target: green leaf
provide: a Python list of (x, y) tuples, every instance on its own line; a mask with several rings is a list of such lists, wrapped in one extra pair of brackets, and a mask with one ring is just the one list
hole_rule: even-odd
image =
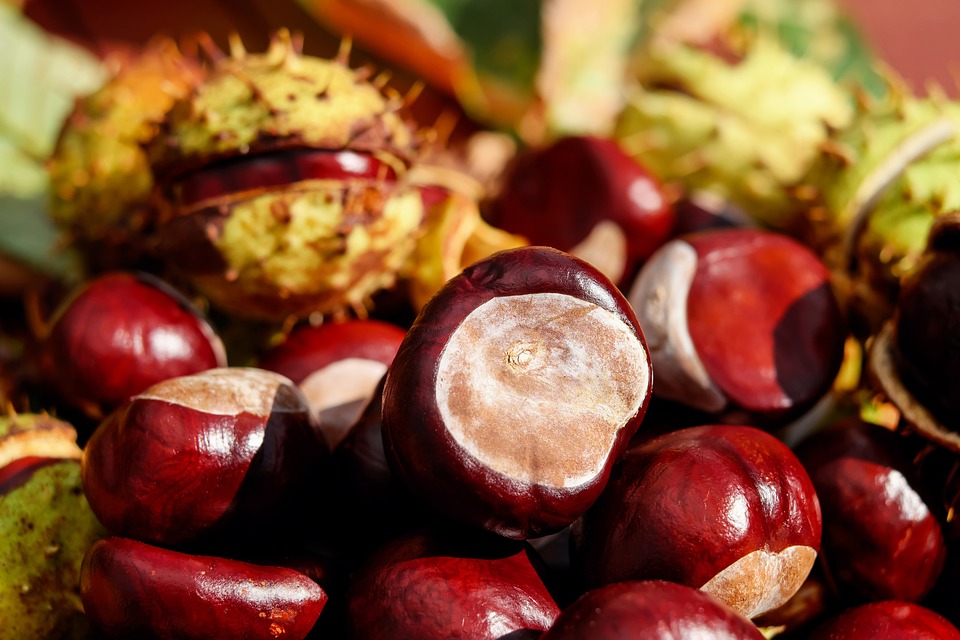
[(25, 17), (12, 5), (0, 2), (0, 40), (3, 44), (3, 54), (0, 58), (0, 164), (0, 193), (26, 197), (46, 190), (44, 162), (53, 150), (59, 130), (77, 95), (92, 91), (103, 83), (106, 74), (99, 60), (90, 53), (63, 40), (50, 36)]
[(55, 228), (47, 212), (48, 201), (46, 191), (27, 197), (21, 197), (0, 194), (0, 253), (15, 259), (42, 273), (62, 279), (72, 279), (80, 273), (81, 268), (78, 256), (63, 248), (59, 230)]

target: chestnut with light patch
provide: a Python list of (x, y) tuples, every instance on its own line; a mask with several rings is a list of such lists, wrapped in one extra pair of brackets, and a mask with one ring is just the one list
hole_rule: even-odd
[(627, 296), (647, 337), (658, 380), (655, 393), (662, 397), (714, 415), (728, 412), (745, 412), (753, 420), (775, 423), (785, 422), (812, 406), (829, 388), (841, 365), (847, 326), (832, 286), (830, 272), (814, 252), (784, 234), (756, 229), (713, 229), (683, 236), (662, 246), (642, 267)]
[(471, 266), (454, 278), (425, 306), (405, 338), (385, 382), (383, 414), (384, 441), (392, 470), (418, 495), (444, 513), (512, 538), (534, 537), (564, 528), (580, 516), (602, 491), (611, 466), (643, 419), (653, 381), (647, 347), (630, 307), (611, 281), (589, 264), (561, 251), (544, 247), (527, 247), (500, 252)]
[(819, 503), (810, 478), (795, 455), (775, 437), (755, 427), (714, 425), (683, 429), (662, 435), (628, 451), (615, 469), (606, 490), (573, 530), (575, 563), (589, 584), (600, 585), (626, 580), (667, 580), (707, 591), (746, 617), (756, 617), (783, 604), (797, 591), (813, 567), (820, 547), (822, 522)]
[(250, 368), (223, 368), (171, 379), (153, 386), (110, 415), (96, 430), (83, 452), (83, 486), (92, 509), (107, 528), (116, 534), (164, 544), (181, 544), (229, 525), (252, 526), (260, 517), (272, 512), (284, 497), (297, 488), (328, 452), (303, 395), (291, 381), (276, 373)]
[(301, 326), (295, 330), (281, 343), (265, 354), (260, 364), (265, 369), (280, 373), (298, 385), (305, 396), (331, 450), (336, 448), (359, 419), (393, 359), (406, 331), (395, 324), (372, 319), (352, 319), (343, 321)]

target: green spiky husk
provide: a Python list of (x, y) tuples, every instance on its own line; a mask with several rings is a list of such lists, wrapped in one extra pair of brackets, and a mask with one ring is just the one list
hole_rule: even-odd
[[(123, 266), (127, 256), (138, 252), (131, 248), (142, 240), (141, 232), (153, 222), (155, 212), (151, 199), (153, 176), (142, 146), (154, 138), (174, 101), (185, 95), (201, 76), (201, 70), (195, 62), (183, 57), (172, 40), (159, 40), (149, 44), (136, 58), (128, 62), (104, 87), (79, 101), (65, 123), (48, 166), (51, 183), (50, 214), (56, 224), (70, 234), (94, 264), (106, 262), (108, 267)], [(114, 251), (125, 255), (111, 261)]]
[(853, 115), (853, 95), (835, 82), (820, 65), (794, 57), (772, 38), (761, 37), (751, 41), (735, 63), (697, 47), (663, 43), (650, 45), (637, 69), (638, 84), (619, 119), (615, 135), (622, 145), (664, 182), (678, 184), (686, 191), (704, 190), (724, 198), (767, 225), (788, 227), (800, 206), (795, 193), (833, 131), (847, 126)]
[(191, 255), (179, 255), (177, 247), (195, 251), (175, 233), (168, 239), (167, 256), (217, 307), (241, 317), (280, 321), (289, 316), (304, 317), (313, 313), (338, 315), (353, 309), (362, 314), (374, 292), (392, 286), (418, 239), (424, 214), (420, 191), (400, 185), (390, 187), (358, 184), (350, 186), (317, 181), (298, 184), (298, 189), (274, 192), (190, 214), (194, 223), (207, 230), (202, 240), (208, 243), (206, 265), (193, 265)]
[(162, 134), (155, 139), (148, 149), (152, 166), (161, 175), (175, 174), (220, 158), (285, 147), (302, 147), (333, 150), (346, 149), (373, 154), (396, 169), (400, 168), (416, 154), (416, 141), (400, 114), (403, 103), (402, 97), (388, 95), (370, 81), (368, 70), (351, 68), (341, 61), (300, 55), (287, 32), (279, 32), (265, 53), (231, 55), (217, 62), (208, 79), (171, 109)]
[(86, 550), (106, 533), (92, 513), (82, 491), (79, 460), (59, 460), (37, 469), (26, 482), (0, 497), (0, 617), (5, 637), (26, 639), (57, 640), (86, 637), (90, 630), (82, 612), (79, 591), (80, 566)]
[(942, 96), (915, 97), (891, 76), (884, 98), (862, 100), (853, 124), (830, 142), (829, 152), (822, 155), (807, 181), (818, 194), (818, 205), (811, 208), (803, 234), (835, 272), (842, 292), (863, 332), (871, 334), (892, 314), (901, 279), (913, 272), (925, 248), (931, 228), (940, 216), (960, 209), (960, 186), (953, 175), (960, 158), (960, 104)]

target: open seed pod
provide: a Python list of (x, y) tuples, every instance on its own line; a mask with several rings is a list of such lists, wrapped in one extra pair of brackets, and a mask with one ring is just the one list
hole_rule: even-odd
[(88, 547), (105, 534), (83, 495), (80, 477), (80, 449), (76, 443), (76, 433), (71, 425), (46, 415), (23, 414), (0, 417), (0, 618), (3, 622), (5, 636), (13, 638), (83, 638), (89, 630), (80, 605), (79, 581), (81, 562)]
[(952, 170), (960, 157), (960, 103), (935, 93), (928, 97), (917, 97), (891, 77), (886, 96), (862, 101), (851, 126), (834, 135), (807, 180), (810, 190), (817, 193), (815, 204), (803, 219), (801, 232), (835, 273), (839, 291), (849, 309), (855, 331), (865, 336), (874, 334), (893, 313), (902, 279), (909, 276), (919, 265), (935, 220), (960, 208), (960, 194)]
[(89, 266), (95, 269), (131, 267), (153, 249), (149, 245), (157, 211), (152, 200), (153, 178), (143, 145), (155, 136), (174, 101), (185, 96), (201, 79), (203, 71), (197, 62), (181, 54), (175, 42), (167, 39), (158, 39), (149, 43), (136, 56), (122, 62), (115, 75), (104, 87), (79, 101), (63, 126), (57, 145), (48, 165), (51, 187), (50, 213), (54, 221), (81, 248)]
[(281, 30), (264, 54), (247, 54), (237, 42), (230, 56), (219, 54), (206, 81), (172, 108), (162, 133), (150, 144), (149, 153), (166, 206), (158, 235), (163, 259), (183, 274), (218, 307), (238, 316), (275, 320), (317, 312), (334, 314), (351, 308), (362, 313), (372, 294), (393, 284), (398, 270), (413, 249), (424, 214), (419, 192), (407, 183), (405, 173), (416, 155), (416, 138), (401, 116), (404, 98), (384, 92), (367, 70), (349, 68), (343, 55), (331, 60), (302, 55), (299, 40)]
[(884, 393), (901, 413), (904, 424), (924, 437), (955, 452), (960, 451), (960, 345), (955, 337), (960, 334), (960, 237), (960, 214), (951, 214), (939, 218), (931, 231), (927, 249), (917, 269), (903, 282), (896, 312), (873, 340), (868, 357), (869, 371)]

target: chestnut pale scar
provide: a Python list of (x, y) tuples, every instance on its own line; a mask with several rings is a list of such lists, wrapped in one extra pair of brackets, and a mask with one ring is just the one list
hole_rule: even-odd
[(575, 487), (589, 482), (602, 472), (620, 430), (640, 410), (649, 388), (647, 351), (631, 327), (614, 314), (590, 302), (559, 292), (496, 297), (473, 310), (452, 334), (441, 355), (437, 370), (436, 401), (445, 425), (456, 442), (488, 468), (519, 481), (561, 488)]
[(152, 399), (177, 404), (213, 415), (235, 415), (241, 412), (268, 418), (272, 412), (284, 412), (291, 413), (309, 411), (306, 401), (290, 380), (283, 376), (269, 371), (252, 368), (230, 367), (209, 370), (196, 374), (170, 379), (156, 384), (134, 399)]
[(760, 550), (747, 554), (723, 570), (702, 586), (701, 590), (707, 592), (725, 602), (747, 618), (754, 618), (779, 607), (796, 593), (812, 569), (818, 553), (811, 547), (803, 545), (789, 546), (778, 553), (765, 550)]

